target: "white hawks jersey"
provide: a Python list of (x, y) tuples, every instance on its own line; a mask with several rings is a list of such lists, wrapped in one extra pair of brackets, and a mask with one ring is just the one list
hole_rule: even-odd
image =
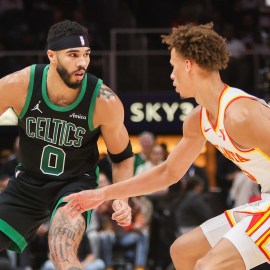
[(201, 127), (204, 137), (210, 142), (227, 158), (233, 162), (244, 172), (248, 175), (251, 180), (256, 182), (261, 185), (262, 191), (264, 193), (270, 193), (270, 158), (258, 148), (246, 149), (242, 149), (234, 143), (234, 142), (227, 133), (224, 124), (225, 113), (228, 106), (237, 99), (242, 98), (248, 98), (256, 100), (268, 106), (263, 100), (261, 100), (254, 96), (250, 95), (239, 89), (231, 87), (226, 85), (219, 98), (218, 115), (215, 124), (211, 123), (208, 112), (203, 106), (201, 110)]
[(214, 145), (226, 157), (232, 161), (246, 173), (252, 181), (254, 181), (261, 185), (262, 191), (262, 200), (248, 204), (247, 204), (225, 211), (225, 214), (231, 226), (234, 226), (243, 219), (248, 216), (253, 216), (246, 231), (247, 235), (252, 239), (266, 257), (269, 262), (270, 260), (270, 179), (270, 158), (259, 149), (255, 148), (249, 149), (242, 149), (234, 143), (234, 142), (227, 133), (224, 124), (224, 119), (227, 107), (235, 100), (241, 98), (248, 98), (256, 100), (268, 106), (264, 101), (246, 93), (239, 89), (230, 87), (226, 85), (219, 99), (218, 116), (215, 124), (212, 124), (209, 118), (208, 112), (203, 106), (201, 110), (201, 129), (206, 139)]

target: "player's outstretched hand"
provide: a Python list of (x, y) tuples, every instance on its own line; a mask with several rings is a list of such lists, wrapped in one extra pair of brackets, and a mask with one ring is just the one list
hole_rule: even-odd
[(68, 202), (64, 207), (65, 212), (72, 217), (76, 217), (86, 211), (97, 207), (104, 202), (104, 195), (102, 190), (100, 189), (97, 189), (93, 190), (89, 190), (83, 191), (76, 193), (71, 194), (65, 197), (63, 201)]
[(114, 212), (112, 215), (112, 219), (116, 221), (118, 224), (119, 225), (125, 227), (130, 225), (132, 216), (131, 209), (127, 202), (123, 200), (114, 200), (112, 206)]

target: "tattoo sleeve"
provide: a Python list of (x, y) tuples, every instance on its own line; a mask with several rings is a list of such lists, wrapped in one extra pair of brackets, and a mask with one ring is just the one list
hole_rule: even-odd
[(102, 96), (106, 98), (107, 99), (109, 99), (116, 96), (114, 92), (108, 87), (106, 85), (102, 84), (101, 88), (98, 95), (99, 99)]

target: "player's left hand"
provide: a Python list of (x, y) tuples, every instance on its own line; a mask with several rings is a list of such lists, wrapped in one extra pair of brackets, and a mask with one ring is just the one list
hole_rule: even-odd
[(114, 200), (112, 206), (114, 212), (112, 215), (112, 219), (116, 221), (119, 224), (117, 225), (124, 226), (122, 227), (128, 226), (131, 224), (131, 220), (132, 216), (131, 209), (127, 202), (123, 200)]
[(71, 194), (67, 196), (62, 200), (67, 203), (63, 208), (69, 216), (74, 217), (76, 217), (86, 211), (97, 207), (104, 202), (104, 198), (103, 189), (97, 189), (93, 190), (87, 190), (76, 193)]

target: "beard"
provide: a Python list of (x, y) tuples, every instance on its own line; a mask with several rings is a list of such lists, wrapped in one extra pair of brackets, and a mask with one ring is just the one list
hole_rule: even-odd
[[(76, 89), (81, 88), (83, 80), (75, 82), (73, 82), (71, 81), (71, 77), (72, 73), (69, 73), (66, 68), (65, 68), (60, 64), (58, 64), (56, 68), (57, 71), (59, 75), (63, 81), (69, 88)], [(78, 69), (80, 70), (74, 71), (77, 72), (83, 69), (84, 71), (85, 69), (83, 68)]]

